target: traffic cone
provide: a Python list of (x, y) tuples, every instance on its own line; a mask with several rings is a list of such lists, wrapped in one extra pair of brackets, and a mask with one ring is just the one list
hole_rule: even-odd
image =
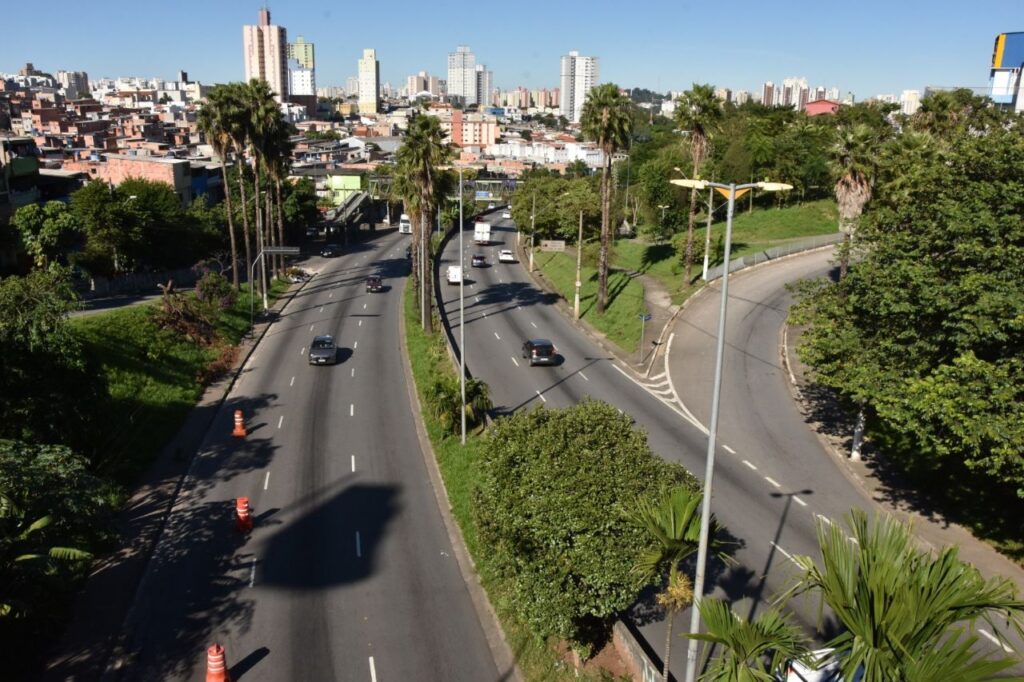
[(215, 643), (208, 648), (207, 653), (207, 665), (206, 682), (230, 682), (230, 676), (226, 667), (225, 652), (223, 647), (219, 644)]
[(243, 533), (247, 533), (251, 531), (253, 527), (253, 522), (249, 505), (249, 497), (240, 497), (236, 499), (236, 527), (239, 532)]
[(234, 411), (234, 429), (232, 432), (232, 436), (237, 437), (246, 437), (247, 434), (244, 423), (244, 419), (242, 410), (238, 409)]

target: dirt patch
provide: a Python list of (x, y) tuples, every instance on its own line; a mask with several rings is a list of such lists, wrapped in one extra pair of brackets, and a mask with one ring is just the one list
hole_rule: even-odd
[(586, 661), (582, 663), (576, 652), (571, 649), (567, 642), (561, 641), (555, 647), (560, 660), (568, 666), (581, 671), (596, 678), (601, 678), (619, 680), (631, 680), (630, 672), (625, 663), (619, 655), (612, 641), (610, 640), (597, 654)]

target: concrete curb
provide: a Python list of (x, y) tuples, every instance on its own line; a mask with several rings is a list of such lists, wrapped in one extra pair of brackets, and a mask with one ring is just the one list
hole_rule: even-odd
[(405, 313), (405, 286), (400, 301), (400, 314), (399, 331), (403, 370), (421, 451), (440, 512), (460, 570), (498, 671), (507, 670), (499, 679), (523, 682), (523, 677), (517, 665), (515, 656), (507, 641), (500, 622), (479, 579), (474, 562), (467, 549), (461, 529), (453, 517), (449, 498), (437, 461), (437, 457), (423, 421), (422, 411), (407, 345)]

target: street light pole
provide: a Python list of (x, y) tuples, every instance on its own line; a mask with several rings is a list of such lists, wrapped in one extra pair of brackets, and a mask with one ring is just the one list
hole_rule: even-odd
[[(255, 269), (258, 262), (259, 264), (264, 256), (262, 249), (254, 260), (250, 270), (250, 331), (254, 326), (254, 306), (255, 296), (254, 285)], [(265, 312), (269, 308), (267, 298), (264, 291), (263, 302)]]
[(461, 276), (459, 283), (460, 317), (460, 339), (459, 344), (460, 354), (460, 382), (462, 409), (461, 416), (461, 444), (466, 445), (466, 382), (465, 359), (466, 354), (465, 337), (464, 296), (464, 284), (465, 278), (463, 236), (464, 229), (463, 204), (463, 168), (459, 167), (459, 258)]
[(577, 256), (575, 285), (574, 306), (574, 319), (580, 320), (580, 304), (581, 282), (581, 265), (583, 242), (583, 211), (581, 208), (579, 216), (579, 230), (577, 246)]
[(702, 279), (707, 282), (709, 265), (709, 255), (711, 240), (711, 232), (713, 208), (713, 201), (714, 189), (712, 186), (709, 190), (709, 194), (707, 212), (707, 216), (706, 235), (703, 264), (703, 274)]
[(534, 192), (532, 199), (531, 222), (530, 255), (529, 253), (529, 271), (534, 273), (534, 245), (535, 223), (536, 197), (536, 192)]

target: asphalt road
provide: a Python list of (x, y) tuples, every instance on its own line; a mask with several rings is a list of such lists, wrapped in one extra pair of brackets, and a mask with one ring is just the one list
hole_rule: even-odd
[[(408, 268), (404, 255), (407, 238), (390, 232), (354, 247), (338, 259), (320, 259), (321, 270), (288, 306), (254, 352), (194, 462), (143, 581), (128, 622), (130, 656), (121, 679), (204, 680), (206, 646), (215, 641), (224, 645), (234, 680), (499, 680), (499, 675), (454, 556), (432, 489), (417, 438), (402, 367), (399, 334), (400, 294)], [(334, 334), (341, 351), (337, 366), (309, 366), (306, 355), (310, 341), (317, 334)], [(235, 531), (233, 520), (234, 498), (248, 495), (256, 524), (248, 538)], [(244, 410), (249, 433), (245, 440), (231, 437), (232, 413), (237, 407)], [(376, 294), (365, 293), (365, 276), (381, 273), (389, 290)]]
[[(474, 247), (471, 228), (464, 235), (466, 265), (474, 252), (487, 255), (491, 267), (468, 268), (465, 307), (466, 362), (471, 374), (487, 382), (498, 414), (536, 406), (561, 407), (572, 405), (589, 396), (610, 403), (631, 416), (646, 431), (653, 452), (684, 466), (703, 480), (707, 439), (704, 431), (665, 396), (668, 374), (657, 375), (645, 386), (631, 378), (612, 358), (582, 334), (554, 307), (554, 297), (534, 288), (521, 264), (497, 264), (498, 249), (513, 248), (516, 234), (512, 221), (492, 219), (494, 244)], [(761, 443), (765, 426), (755, 415), (744, 415), (738, 408), (740, 392), (760, 391), (779, 365), (777, 350), (770, 350), (778, 331), (764, 339), (764, 329), (756, 326), (739, 332), (761, 340), (752, 350), (740, 349), (735, 326), (729, 330), (729, 344), (754, 370), (750, 377), (736, 368), (736, 357), (730, 357), (731, 373), (723, 388), (722, 403), (730, 417), (720, 422), (712, 510), (736, 540), (735, 565), (711, 564), (708, 582), (717, 596), (729, 600), (741, 615), (752, 617), (788, 585), (797, 568), (790, 558), (794, 554), (816, 555), (816, 516), (837, 519), (852, 507), (868, 508), (868, 499), (841, 476), (834, 463), (824, 460), (807, 466), (797, 454), (808, 428), (801, 424), (800, 434), (782, 429), (770, 431), (771, 439)], [(630, 614), (653, 654), (660, 657), (664, 644), (664, 618), (647, 597)], [(519, 357), (522, 342), (535, 336), (552, 339), (564, 361), (556, 367), (530, 367)], [(459, 287), (442, 284), (442, 307), (457, 340), (459, 335)], [(817, 622), (817, 601), (798, 599), (789, 604), (800, 622), (810, 631)], [(685, 669), (685, 641), (675, 642), (671, 668), (675, 677), (681, 680)], [(448, 264), (458, 264), (458, 237), (449, 242), (439, 265), (442, 279)], [(713, 355), (701, 356), (696, 373), (713, 371)], [(676, 615), (676, 632), (687, 631), (689, 612)], [(752, 303), (752, 307), (783, 310), (784, 300), (773, 303)], [(692, 388), (694, 395), (710, 396), (699, 385)], [(826, 635), (834, 631), (834, 624), (824, 623)], [(731, 316), (744, 315), (737, 305)], [(673, 348), (673, 358), (684, 349)], [(585, 298), (583, 307), (594, 304)]]

